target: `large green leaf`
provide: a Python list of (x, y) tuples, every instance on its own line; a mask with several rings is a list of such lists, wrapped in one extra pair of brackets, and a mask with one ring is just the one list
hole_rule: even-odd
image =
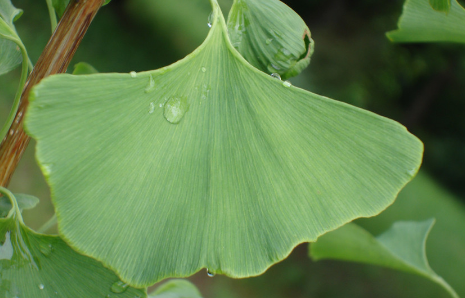
[(186, 280), (170, 280), (160, 286), (153, 292), (148, 296), (154, 298), (203, 298), (197, 288), (193, 284)]
[(443, 12), (434, 10), (430, 5), (427, 0), (407, 0), (404, 5), (403, 13), (399, 21), (397, 30), (388, 32), (387, 37), (394, 42), (454, 42), (465, 43), (465, 9), (455, 0), (451, 0), (451, 6), (448, 14), (444, 14)]
[(279, 74), (283, 79), (298, 75), (310, 62), (310, 58), (314, 50), (314, 43), (310, 36), (310, 31), (299, 15), (286, 5), (278, 0), (235, 0), (230, 12), (228, 20), (228, 32), (233, 45), (250, 64), (263, 71), (270, 74), (275, 73)]
[(138, 286), (147, 285), (167, 277), (191, 275), (205, 266), (212, 273), (223, 273), (237, 278), (260, 274), (274, 263), (285, 258), (297, 243), (315, 240), (320, 235), (358, 217), (374, 216), (391, 204), (399, 191), (415, 174), (421, 162), (422, 143), (397, 123), (369, 112), (290, 86), (250, 66), (230, 44), (224, 19), (215, 2), (213, 26), (204, 44), (183, 60), (160, 70), (128, 74), (58, 75), (45, 79), (32, 90), (26, 122), (27, 131), (37, 140), (37, 159), (52, 190), (61, 235), (75, 248), (102, 261), (117, 272), (124, 281)]
[(67, 244), (58, 237), (54, 236), (38, 234), (24, 225), (15, 197), (10, 192), (0, 187), (0, 192), (9, 197), (13, 206), (7, 218), (0, 219), (0, 239), (2, 243), (0, 247), (0, 297), (31, 297), (38, 298), (61, 297), (66, 298), (87, 297), (91, 298), (104, 297), (122, 298), (147, 297), (145, 290), (132, 288), (122, 283), (114, 273), (104, 267), (98, 262), (90, 258), (81, 255), (72, 250)]
[(420, 275), (433, 281), (439, 284), (443, 287), (454, 297), (459, 297), (446, 281), (435, 273), (428, 264), (425, 245), (429, 233), (434, 223), (433, 219), (422, 222), (396, 222), (389, 230), (378, 236), (374, 237), (362, 228), (352, 223), (346, 225), (319, 238), (317, 242), (313, 243), (310, 247), (310, 255), (314, 260), (333, 259), (378, 265)]
[(16, 8), (12, 5), (10, 0), (0, 0), (0, 75), (4, 74), (8, 72), (17, 67), (21, 63), (22, 59), (21, 50), (19, 46), (20, 44), (19, 38), (17, 35), (13, 22), (21, 16), (22, 10)]

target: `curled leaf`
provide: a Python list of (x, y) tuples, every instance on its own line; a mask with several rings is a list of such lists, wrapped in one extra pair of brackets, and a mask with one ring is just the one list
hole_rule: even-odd
[(298, 75), (301, 71), (309, 65), (311, 56), (314, 50), (314, 43), (311, 37), (310, 31), (298, 14), (285, 4), (278, 0), (235, 0), (228, 17), (228, 32), (233, 45), (247, 61), (257, 68), (269, 74), (276, 73), (285, 79)]

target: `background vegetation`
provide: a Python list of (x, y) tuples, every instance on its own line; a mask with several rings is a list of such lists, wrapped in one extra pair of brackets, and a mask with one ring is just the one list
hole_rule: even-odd
[[(364, 108), (401, 122), (425, 143), (424, 170), (401, 194), (397, 202), (378, 218), (359, 221), (361, 225), (376, 234), (386, 230), (393, 220), (404, 219), (423, 220), (434, 216), (437, 220), (426, 247), (432, 268), (450, 282), (461, 296), (465, 296), (465, 259), (462, 254), (465, 249), (465, 128), (465, 88), (465, 49), (463, 45), (451, 44), (421, 44), (399, 45), (390, 43), (384, 33), (396, 28), (396, 22), (401, 13), (403, 1), (333, 0), (283, 0), (299, 13), (311, 29), (316, 48), (309, 68), (296, 78), (291, 80), (293, 84), (314, 92)], [(184, 57), (201, 43), (208, 32), (207, 19), (211, 9), (207, 0), (114, 0), (100, 11), (77, 52), (74, 62), (86, 61), (102, 72), (124, 72), (154, 69), (170, 64)], [(448, 297), (441, 288), (420, 277), (371, 266), (328, 261), (312, 262), (307, 255), (307, 244), (297, 247), (288, 259), (276, 265), (260, 277), (242, 280), (234, 280), (220, 276), (209, 278), (205, 272), (200, 272), (191, 278), (206, 297), (270, 297)], [(29, 148), (13, 178), (10, 189), (16, 192), (33, 194), (42, 200), (33, 212), (24, 211), (25, 223), (37, 229), (53, 214), (48, 188), (34, 160), (34, 143)], [(24, 15), (16, 24), (19, 33), (34, 64), (50, 36), (50, 27), (45, 1), (30, 0), (12, 1), (15, 6), (24, 10)], [(0, 79), (0, 122), (6, 119), (20, 74), (18, 69)], [(222, 0), (224, 12), (232, 4), (232, 0)]]

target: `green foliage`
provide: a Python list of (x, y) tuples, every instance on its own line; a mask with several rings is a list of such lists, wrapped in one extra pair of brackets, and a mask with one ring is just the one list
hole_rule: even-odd
[(448, 282), (457, 292), (461, 296), (465, 296), (465, 285), (463, 281), (465, 278), (465, 258), (463, 258), (463, 251), (465, 251), (465, 235), (463, 232), (465, 229), (465, 206), (455, 197), (445, 190), (430, 177), (424, 173), (420, 172), (402, 191), (394, 204), (381, 214), (373, 218), (357, 220), (357, 223), (372, 234), (379, 234), (390, 227), (394, 221), (405, 221), (410, 220), (421, 221), (434, 216), (436, 219), (436, 223), (428, 238), (427, 247), (428, 258), (431, 265), (439, 275), (443, 276)]
[(232, 44), (241, 54), (247, 61), (257, 68), (269, 74), (276, 73), (285, 79), (298, 75), (310, 62), (310, 58), (314, 50), (314, 43), (310, 36), (310, 31), (305, 23), (297, 13), (279, 0), (235, 0), (230, 12), (228, 19), (228, 32)]
[(429, 0), (429, 2), (432, 8), (435, 10), (447, 13), (449, 12), (451, 5), (451, 0)]
[(0, 75), (4, 74), (10, 71), (20, 64), (22, 60), (21, 50), (19, 46), (22, 45), (15, 29), (13, 22), (21, 16), (22, 10), (16, 8), (12, 5), (10, 0), (0, 0), (0, 71)]
[(184, 280), (170, 280), (157, 288), (154, 292), (150, 293), (149, 297), (152, 298), (203, 298), (197, 288), (193, 284), (188, 281)]
[[(51, 0), (51, 3), (55, 11), (59, 18), (61, 18), (65, 11), (68, 4), (69, 4), (70, 0)], [(105, 0), (103, 4), (104, 5), (108, 4), (111, 0)]]
[[(19, 209), (21, 211), (25, 209), (31, 209), (35, 207), (39, 202), (39, 199), (35, 197), (29, 195), (21, 194), (14, 194), (15, 198), (16, 198)], [(12, 205), (8, 197), (4, 196), (0, 198), (0, 217), (6, 217), (13, 206)]]
[(456, 0), (452, 0), (449, 13), (445, 14), (440, 11), (435, 10), (424, 0), (407, 0), (404, 6), (404, 10), (398, 24), (399, 29), (387, 33), (387, 37), (394, 42), (452, 42), (465, 43), (465, 10)]
[(423, 222), (395, 222), (391, 228), (379, 236), (374, 237), (365, 230), (355, 224), (349, 223), (341, 228), (320, 237), (317, 242), (313, 243), (310, 247), (310, 255), (314, 260), (331, 259), (358, 262), (382, 266), (420, 275), (433, 281), (439, 284), (450, 293), (451, 297), (458, 297), (454, 290), (439, 276), (432, 270), (428, 263), (426, 255), (426, 240), (435, 220), (428, 220)]
[[(13, 206), (7, 217), (0, 219), (0, 232), (2, 245), (0, 247), (0, 266), (1, 270), (0, 285), (0, 296), (5, 297), (24, 297), (45, 298), (57, 296), (66, 298), (85, 297), (146, 297), (146, 291), (129, 287), (121, 283), (116, 275), (96, 261), (90, 258), (81, 255), (72, 250), (67, 244), (58, 237), (54, 236), (38, 234), (24, 225), (19, 208), (14, 195), (0, 186), (0, 192), (8, 198)], [(115, 290), (114, 283), (124, 285), (121, 291)], [(24, 194), (22, 201), (26, 200)]]
[[(61, 233), (73, 247), (102, 261), (120, 275), (122, 280), (136, 286), (144, 286), (167, 277), (189, 275), (205, 267), (211, 272), (243, 277), (260, 274), (274, 263), (284, 258), (297, 243), (316, 239), (320, 235), (358, 217), (377, 214), (392, 203), (397, 193), (415, 174), (421, 161), (422, 144), (397, 123), (362, 110), (295, 88), (254, 69), (236, 52), (230, 43), (222, 14), (215, 3), (212, 29), (204, 44), (184, 60), (159, 70), (141, 73), (80, 76), (58, 75), (44, 80), (32, 91), (26, 123), (28, 132), (38, 141), (37, 159), (52, 189)], [(61, 123), (62, 129), (55, 129), (56, 123)]]
[(93, 66), (89, 64), (84, 62), (81, 62), (74, 65), (73, 75), (82, 75), (99, 73)]

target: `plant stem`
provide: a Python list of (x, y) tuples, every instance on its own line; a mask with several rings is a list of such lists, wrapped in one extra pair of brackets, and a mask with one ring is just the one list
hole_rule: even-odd
[(40, 233), (44, 233), (57, 224), (57, 218), (55, 213), (50, 219), (39, 228), (37, 232)]
[(75, 52), (97, 12), (105, 0), (71, 0), (54, 33), (50, 39), (28, 79), (22, 93), (18, 111), (7, 135), (0, 145), (0, 186), (7, 186), (16, 167), (29, 142), (29, 138), (24, 131), (23, 126), (24, 117), (28, 104), (28, 98), (32, 87), (46, 77), (53, 74), (65, 72)]
[(57, 19), (55, 10), (52, 4), (52, 0), (46, 0), (46, 3), (48, 8), (50, 19), (51, 25), (51, 29), (52, 33), (54, 32), (57, 25)]

